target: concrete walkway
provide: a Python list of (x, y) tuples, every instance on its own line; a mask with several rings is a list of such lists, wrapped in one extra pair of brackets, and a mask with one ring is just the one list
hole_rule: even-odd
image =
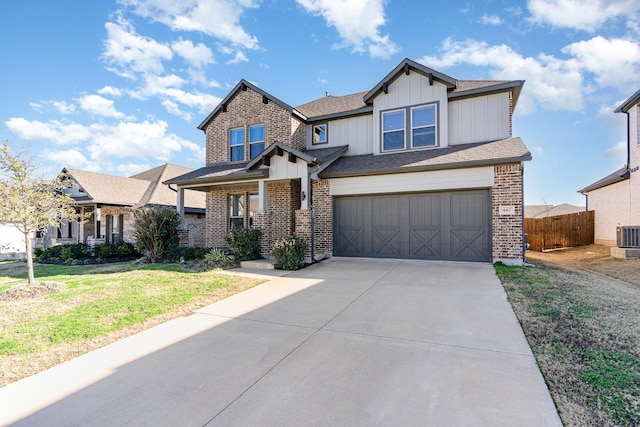
[(92, 352), (44, 372), (0, 389), (0, 425), (41, 426), (377, 426), (561, 426), (560, 420), (526, 340), (491, 265), (485, 264), (353, 259), (333, 259), (275, 279), (198, 311)]

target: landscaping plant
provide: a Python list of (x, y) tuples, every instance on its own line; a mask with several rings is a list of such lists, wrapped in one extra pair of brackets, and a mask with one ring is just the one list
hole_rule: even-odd
[(260, 258), (260, 241), (262, 237), (262, 231), (254, 228), (238, 228), (240, 227), (231, 229), (226, 238), (227, 243), (237, 261), (242, 261), (258, 259)]
[(306, 246), (306, 241), (301, 237), (295, 236), (278, 239), (273, 246), (272, 252), (276, 260), (275, 268), (285, 270), (296, 270), (302, 267)]
[(135, 240), (136, 248), (142, 252), (152, 260), (157, 260), (163, 258), (164, 253), (179, 246), (178, 229), (180, 222), (179, 214), (174, 210), (170, 209), (143, 208), (134, 210), (133, 236)]

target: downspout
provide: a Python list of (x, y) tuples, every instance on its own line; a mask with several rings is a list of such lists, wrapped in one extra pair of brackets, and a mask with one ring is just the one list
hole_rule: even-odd
[(630, 167), (630, 115), (628, 111), (624, 111), (627, 117), (627, 161), (626, 165), (628, 170)]
[(311, 262), (312, 264), (316, 262), (315, 257), (315, 212), (313, 204), (313, 198), (312, 181), (309, 173), (308, 175), (308, 180), (309, 202), (309, 207), (311, 211)]

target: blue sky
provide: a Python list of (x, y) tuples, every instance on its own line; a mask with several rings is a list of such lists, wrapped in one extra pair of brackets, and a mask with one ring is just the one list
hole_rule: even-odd
[(522, 137), (535, 158), (525, 165), (525, 204), (585, 204), (577, 190), (625, 165), (626, 119), (612, 111), (640, 87), (640, 0), (556, 0), (449, 2), (397, 0), (114, 0), (8, 1), (1, 2), (0, 79), (0, 140), (8, 140), (11, 149), (27, 149), (47, 176), (69, 167), (127, 176), (169, 162), (196, 168), (204, 165), (204, 134), (196, 127), (242, 77), (294, 107), (330, 93), (336, 96), (369, 90), (406, 56), (457, 79), (526, 79), (514, 119), (513, 134)]

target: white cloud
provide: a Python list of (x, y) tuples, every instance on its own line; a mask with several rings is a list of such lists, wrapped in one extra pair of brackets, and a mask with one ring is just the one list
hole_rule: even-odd
[(149, 164), (131, 163), (126, 164), (121, 164), (116, 167), (116, 170), (125, 176), (130, 176), (135, 175), (141, 172), (146, 171), (152, 168)]
[(114, 125), (98, 124), (85, 125), (73, 123), (61, 123), (57, 121), (51, 121), (47, 123), (36, 121), (29, 121), (23, 118), (12, 118), (4, 123), (22, 139), (36, 139), (47, 140), (60, 144), (81, 144), (90, 154), (89, 158), (93, 161), (100, 162), (108, 161), (112, 157), (124, 158), (129, 157), (167, 161), (173, 153), (186, 149), (200, 156), (201, 149), (198, 145), (167, 132), (168, 124), (161, 120), (146, 120), (142, 122), (122, 121)]
[(99, 95), (87, 95), (77, 99), (78, 102), (83, 110), (93, 115), (95, 115), (107, 117), (120, 118), (124, 116), (124, 114), (116, 110), (114, 106), (114, 101), (105, 98)]
[(307, 12), (323, 17), (328, 25), (335, 27), (343, 42), (334, 47), (340, 48), (351, 46), (355, 52), (363, 52), (368, 51), (372, 57), (389, 58), (399, 50), (397, 45), (390, 40), (388, 35), (381, 35), (379, 28), (385, 24), (384, 7), (385, 0), (340, 1), (336, 0), (296, 0)]
[(493, 79), (514, 80), (527, 79), (526, 88), (520, 98), (519, 104), (522, 112), (529, 112), (535, 110), (536, 104), (548, 109), (557, 110), (561, 109), (578, 110), (583, 107), (582, 78), (578, 62), (572, 59), (566, 60), (560, 60), (550, 55), (540, 54), (536, 57), (524, 57), (508, 46), (504, 45), (489, 46), (485, 41), (468, 40), (461, 42), (456, 42), (446, 38), (440, 50), (442, 57), (428, 56), (423, 57), (418, 61), (432, 68), (445, 68), (460, 64), (468, 64), (489, 68)]
[(120, 0), (119, 3), (132, 7), (135, 14), (166, 25), (175, 31), (198, 31), (225, 41), (251, 49), (258, 48), (258, 41), (256, 37), (248, 34), (239, 23), (243, 13), (248, 9), (257, 7), (258, 3), (251, 0), (184, 0), (178, 1), (156, 0)]
[(593, 32), (609, 20), (619, 17), (632, 16), (640, 7), (640, 0), (528, 0), (527, 6), (531, 15), (530, 20), (538, 24), (547, 24), (553, 27), (568, 28)]
[(12, 117), (4, 123), (8, 128), (22, 139), (37, 140), (48, 140), (58, 144), (74, 144), (83, 141), (87, 141), (91, 136), (93, 131), (90, 127), (74, 123), (64, 123), (54, 120), (47, 123), (35, 120), (31, 121), (21, 118)]
[(42, 156), (49, 161), (55, 163), (64, 165), (64, 167), (86, 170), (94, 172), (99, 172), (101, 169), (100, 163), (88, 159), (79, 151), (75, 149), (70, 149), (68, 150), (45, 150)]
[(68, 114), (72, 114), (76, 111), (76, 107), (74, 104), (66, 102), (67, 101), (51, 101), (51, 105), (61, 114), (65, 115)]
[(179, 41), (173, 42), (171, 46), (174, 52), (183, 57), (192, 67), (201, 68), (210, 63), (213, 63), (213, 56), (211, 50), (202, 43), (194, 45), (192, 41), (179, 39)]
[(499, 16), (495, 15), (486, 15), (486, 14), (481, 16), (480, 21), (483, 25), (487, 25), (496, 26), (501, 25), (503, 22), (501, 18)]
[(229, 60), (226, 64), (237, 64), (241, 62), (248, 62), (248, 58), (246, 56), (241, 50), (237, 51), (233, 59)]
[(627, 149), (627, 145), (626, 141), (620, 141), (613, 146), (606, 150), (605, 155), (608, 156), (615, 157), (619, 157), (623, 156), (626, 157)]
[(101, 95), (105, 95), (115, 97), (119, 97), (123, 95), (123, 91), (120, 89), (109, 86), (106, 86), (96, 91), (98, 92), (97, 93)]
[(136, 33), (132, 25), (120, 16), (117, 23), (108, 22), (104, 25), (107, 31), (107, 39), (104, 44), (105, 50), (102, 56), (107, 63), (114, 66), (108, 69), (125, 78), (134, 79), (138, 73), (144, 73), (161, 74), (164, 70), (162, 62), (172, 58), (173, 52), (168, 46), (149, 37), (144, 37)]
[(601, 36), (597, 36), (592, 39), (573, 43), (563, 48), (562, 52), (571, 55), (577, 59), (584, 70), (594, 74), (595, 79), (600, 87), (615, 87), (624, 88), (640, 84), (640, 45), (633, 41), (617, 38), (607, 39)]

